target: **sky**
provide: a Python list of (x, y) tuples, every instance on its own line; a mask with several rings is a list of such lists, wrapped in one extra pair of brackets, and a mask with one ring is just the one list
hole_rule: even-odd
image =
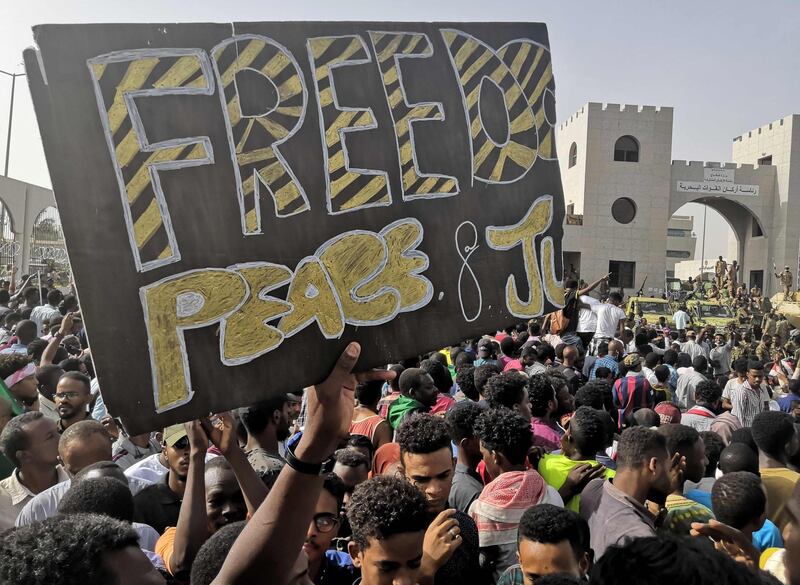
[[(369, 2), (358, 0), (320, 1), (228, 0), (224, 2), (204, 0), (145, 0), (122, 2), (103, 0), (0, 0), (0, 70), (23, 73), (22, 50), (33, 44), (32, 25), (48, 23), (117, 22), (209, 22), (295, 20), (510, 21), (544, 22), (548, 25), (556, 86), (557, 114), (560, 122), (588, 101), (674, 106), (673, 159), (730, 161), (732, 138), (791, 113), (800, 113), (800, 2), (789, 0), (741, 1), (719, 0), (655, 2), (651, 0), (622, 1), (518, 0), (403, 0), (395, 4), (387, 0)], [(17, 79), (8, 176), (50, 188), (50, 181), (25, 77)], [(718, 237), (728, 226), (718, 213), (708, 210), (706, 258), (727, 253), (727, 238)], [(5, 160), (11, 78), (0, 74), (0, 162)], [(678, 211), (695, 215), (695, 232), (702, 235), (702, 205), (691, 204)]]

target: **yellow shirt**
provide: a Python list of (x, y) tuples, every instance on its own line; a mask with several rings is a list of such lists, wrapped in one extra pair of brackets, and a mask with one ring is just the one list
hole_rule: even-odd
[(786, 503), (793, 495), (795, 489), (800, 478), (800, 474), (787, 468), (761, 468), (760, 472), (767, 496), (767, 517), (782, 531), (790, 521), (788, 514), (784, 509)]
[[(550, 454), (546, 454), (541, 459), (539, 463), (538, 470), (540, 474), (544, 479), (547, 484), (558, 490), (565, 482), (570, 471), (579, 464), (587, 463), (594, 466), (599, 463), (595, 460), (574, 461), (561, 454), (554, 455)], [(580, 499), (580, 495), (575, 495), (568, 501), (564, 502), (566, 508), (579, 513)], [(615, 477), (615, 471), (610, 469), (606, 469), (602, 477), (606, 479)]]

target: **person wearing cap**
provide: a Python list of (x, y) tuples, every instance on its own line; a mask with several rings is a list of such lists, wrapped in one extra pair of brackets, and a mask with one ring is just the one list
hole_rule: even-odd
[(614, 405), (618, 412), (618, 427), (622, 428), (625, 418), (636, 409), (643, 408), (652, 408), (654, 403), (652, 388), (642, 372), (642, 357), (637, 353), (630, 353), (623, 359), (623, 365), (626, 372), (625, 376), (619, 379), (614, 383), (612, 396)]
[(681, 418), (681, 412), (679, 408), (670, 402), (659, 402), (653, 410), (658, 414), (661, 424), (680, 424)]
[[(176, 424), (164, 429), (161, 455), (150, 460), (165, 470), (154, 483), (134, 496), (134, 501), (136, 513), (135, 520), (151, 526), (161, 535), (168, 526), (176, 526), (185, 491), (188, 471), (190, 446), (186, 430), (183, 424)], [(166, 465), (159, 463), (160, 458)]]

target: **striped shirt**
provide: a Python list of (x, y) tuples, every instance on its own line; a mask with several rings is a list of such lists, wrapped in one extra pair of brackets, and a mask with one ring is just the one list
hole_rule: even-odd
[(625, 417), (632, 412), (641, 408), (653, 408), (654, 402), (652, 389), (649, 383), (642, 374), (634, 375), (631, 374), (615, 381), (613, 389), (613, 404), (618, 410), (618, 424), (621, 429)]
[(744, 427), (751, 427), (756, 415), (766, 409), (764, 403), (769, 401), (768, 395), (760, 388), (753, 388), (748, 380), (740, 387), (731, 388), (730, 399), (732, 406), (732, 414), (737, 417)]

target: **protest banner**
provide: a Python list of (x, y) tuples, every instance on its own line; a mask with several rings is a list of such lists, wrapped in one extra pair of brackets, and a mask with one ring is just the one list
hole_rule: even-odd
[(348, 342), (356, 340), (364, 347), (359, 367), (373, 367), (446, 346), (553, 310), (563, 303), (561, 244), (564, 204), (554, 142), (555, 107), (554, 84), (546, 26), (527, 23), (265, 22), (261, 23), (43, 25), (34, 28), (36, 48), (25, 51), (26, 70), (101, 389), (108, 408), (133, 434), (240, 406), (321, 381)]

